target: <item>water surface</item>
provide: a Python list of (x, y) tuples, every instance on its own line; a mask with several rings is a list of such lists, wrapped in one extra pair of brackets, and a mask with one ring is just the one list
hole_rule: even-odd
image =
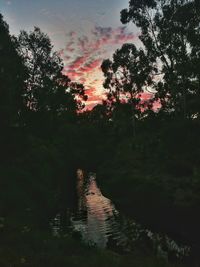
[[(111, 200), (107, 198), (102, 194), (100, 189), (97, 184), (95, 173), (88, 173), (86, 176), (81, 169), (77, 169), (77, 182), (76, 186), (77, 198), (77, 206), (75, 210), (70, 212), (70, 226), (73, 232), (78, 232), (81, 236), (82, 240), (89, 245), (104, 249), (106, 248), (110, 248), (122, 253), (130, 252), (138, 248), (152, 251), (154, 253), (159, 256), (165, 257), (182, 258), (188, 256), (190, 251), (190, 247), (179, 244), (172, 239), (170, 239), (167, 235), (163, 234), (154, 233), (138, 224), (135, 221), (124, 216), (117, 210)], [(54, 220), (53, 225), (53, 230), (54, 234), (59, 234), (60, 226), (60, 215), (58, 214)]]

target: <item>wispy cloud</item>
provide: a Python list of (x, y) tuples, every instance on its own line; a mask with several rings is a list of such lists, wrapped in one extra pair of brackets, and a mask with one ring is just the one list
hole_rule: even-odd
[(68, 40), (64, 48), (60, 52), (60, 54), (64, 60), (65, 64), (64, 73), (72, 79), (85, 84), (89, 98), (87, 102), (87, 105), (91, 106), (101, 101), (103, 97), (103, 75), (100, 68), (102, 61), (106, 58), (111, 56), (116, 49), (120, 47), (123, 43), (128, 42), (132, 42), (137, 39), (137, 35), (127, 31), (126, 27), (116, 27), (118, 28), (106, 27), (94, 26), (88, 35), (82, 35), (73, 31), (67, 34)]

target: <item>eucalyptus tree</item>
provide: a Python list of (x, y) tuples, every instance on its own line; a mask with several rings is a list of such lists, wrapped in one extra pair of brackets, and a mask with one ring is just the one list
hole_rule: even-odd
[(199, 57), (195, 50), (199, 48), (199, 25), (200, 21), (198, 1), (186, 0), (129, 0), (129, 8), (121, 11), (121, 19), (122, 23), (132, 22), (140, 29), (141, 33), (139, 37), (143, 44), (149, 58), (154, 61), (157, 67), (157, 72), (161, 75), (157, 77), (157, 82), (154, 86), (157, 91), (157, 96), (161, 101), (163, 110), (178, 115), (182, 114), (184, 118), (191, 117), (193, 112), (190, 103), (197, 97), (199, 89), (194, 85), (194, 81), (197, 80), (198, 76), (192, 69), (193, 63), (196, 59), (199, 63)]
[(105, 78), (104, 86), (108, 91), (107, 95), (109, 100), (111, 100), (115, 106), (121, 103), (121, 102), (129, 104), (131, 112), (133, 131), (135, 137), (136, 133), (136, 119), (141, 116), (141, 112), (142, 104), (140, 100), (140, 94), (145, 91), (143, 90), (152, 84), (151, 74), (153, 71), (153, 64), (150, 64), (148, 57), (143, 49), (137, 49), (134, 44), (124, 44), (121, 48), (116, 51), (113, 56), (113, 60), (108, 59), (103, 61), (102, 66), (102, 70), (104, 74)]
[(24, 63), (28, 71), (28, 77), (26, 81), (26, 89), (24, 93), (24, 98), (27, 108), (27, 112), (31, 113), (46, 114), (51, 114), (54, 116), (59, 116), (66, 113), (76, 114), (77, 109), (81, 109), (82, 105), (76, 99), (77, 94), (79, 98), (85, 98), (85, 93), (83, 85), (72, 82), (67, 76), (63, 74), (63, 63), (58, 53), (53, 50), (53, 46), (50, 39), (47, 34), (43, 33), (37, 26), (34, 30), (28, 33), (22, 30), (18, 38), (19, 50), (18, 48), (19, 54), (23, 57)]

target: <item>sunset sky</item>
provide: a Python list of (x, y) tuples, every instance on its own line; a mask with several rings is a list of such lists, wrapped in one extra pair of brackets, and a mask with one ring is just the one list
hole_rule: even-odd
[(21, 29), (28, 30), (32, 30), (34, 26), (38, 26), (49, 35), (56, 50), (60, 52), (65, 64), (64, 72), (73, 80), (79, 81), (84, 84), (89, 96), (86, 107), (90, 108), (101, 101), (103, 97), (103, 75), (100, 68), (102, 60), (112, 56), (113, 52), (124, 43), (133, 41), (136, 45), (138, 41), (138, 32), (133, 24), (126, 26), (122, 25), (120, 21), (120, 11), (124, 8), (128, 7), (128, 0), (53, 0), (0, 0), (0, 11), (9, 25), (11, 33), (17, 35)]

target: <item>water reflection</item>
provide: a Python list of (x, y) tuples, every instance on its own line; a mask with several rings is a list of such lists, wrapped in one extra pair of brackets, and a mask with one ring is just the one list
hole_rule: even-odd
[[(138, 224), (134, 220), (126, 218), (119, 213), (111, 201), (107, 198), (103, 196), (97, 185), (95, 173), (90, 173), (85, 176), (83, 171), (79, 169), (77, 172), (77, 207), (75, 212), (69, 212), (72, 230), (80, 233), (83, 240), (85, 243), (101, 248), (106, 248), (106, 247), (117, 250), (119, 252), (130, 252), (139, 247), (145, 249), (150, 249), (155, 254), (160, 257), (169, 258), (182, 258), (188, 256), (190, 252), (190, 248), (186, 246), (177, 244), (174, 240), (170, 239), (167, 235), (163, 234), (154, 233)], [(54, 235), (59, 235), (60, 225), (60, 216), (59, 213), (53, 221), (52, 227)]]
[(86, 178), (82, 170), (77, 170), (77, 183), (78, 205), (78, 210), (71, 218), (73, 229), (80, 232), (84, 241), (89, 244), (92, 244), (100, 248), (104, 248), (108, 247), (117, 249), (123, 252), (129, 252), (133, 250), (137, 247), (148, 247), (157, 255), (163, 257), (181, 258), (189, 255), (190, 247), (178, 245), (176, 242), (165, 235), (154, 233), (131, 220), (128, 219), (119, 214), (115, 207), (109, 199), (103, 196), (97, 185), (95, 173), (89, 173)]
[(89, 173), (87, 180), (84, 181), (84, 176), (82, 171), (78, 169), (77, 174), (78, 178), (77, 181), (78, 203), (78, 211), (72, 216), (71, 220), (73, 226), (76, 231), (80, 231), (83, 239), (87, 243), (96, 245), (97, 247), (104, 248), (106, 247), (109, 240), (109, 237), (113, 235), (114, 228), (116, 233), (117, 224), (115, 219), (117, 212), (114, 206), (109, 199), (103, 196), (100, 190), (97, 185), (96, 178), (94, 173)]

